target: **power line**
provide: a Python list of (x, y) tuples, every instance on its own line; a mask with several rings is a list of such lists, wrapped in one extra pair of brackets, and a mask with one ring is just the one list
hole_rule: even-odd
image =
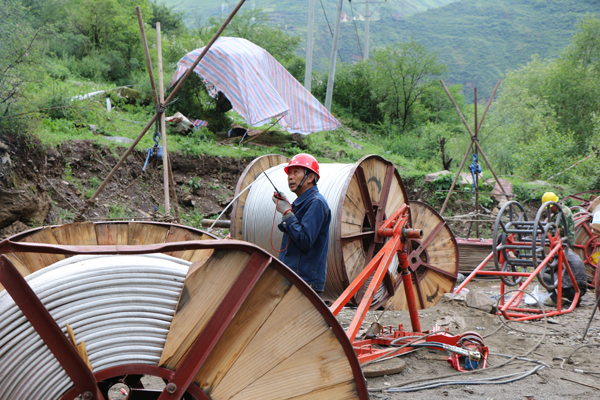
[[(330, 33), (333, 39), (333, 32), (330, 25), (326, 12), (324, 8), (322, 0), (319, 0), (325, 17)], [(340, 59), (343, 62), (340, 52), (338, 48), (337, 52)]]
[(356, 35), (358, 45), (361, 56), (361, 59), (364, 59), (364, 54), (363, 54), (357, 29), (355, 16), (354, 15), (352, 3), (350, 0), (349, 1), (351, 8), (352, 17)]

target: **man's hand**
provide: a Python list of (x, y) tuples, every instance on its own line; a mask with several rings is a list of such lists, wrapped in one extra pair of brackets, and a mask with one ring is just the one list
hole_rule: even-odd
[(283, 193), (279, 196), (278, 197), (275, 193), (272, 197), (272, 201), (276, 204), (277, 211), (282, 214), (284, 214), (287, 210), (291, 210), (291, 206), (289, 202)]

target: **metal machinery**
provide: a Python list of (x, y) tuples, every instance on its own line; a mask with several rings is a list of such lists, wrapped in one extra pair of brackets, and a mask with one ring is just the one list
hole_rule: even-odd
[(566, 197), (561, 200), (561, 204), (568, 200), (573, 204), (570, 208), (573, 214), (575, 221), (575, 240), (574, 247), (575, 251), (580, 257), (585, 264), (589, 282), (596, 288), (596, 293), (599, 293), (600, 283), (598, 277), (595, 277), (597, 273), (597, 262), (596, 258), (600, 249), (600, 238), (591, 230), (590, 226), (593, 211), (600, 205), (600, 190), (592, 190), (584, 192), (578, 193)]
[[(575, 285), (576, 293), (569, 309), (562, 309), (562, 281), (566, 273), (572, 282), (576, 282), (567, 260), (564, 248), (568, 243), (568, 237), (564, 236), (564, 229), (567, 225), (562, 209), (558, 203), (546, 202), (538, 210), (534, 221), (529, 221), (523, 207), (517, 201), (510, 201), (503, 206), (496, 218), (493, 235), (493, 250), (456, 290), (457, 292), (463, 289), (475, 276), (479, 275), (499, 277), (501, 281), (501, 303), (498, 311), (507, 319), (520, 321), (543, 318), (544, 313), (539, 309), (518, 306), (524, 298), (524, 291), (535, 278), (547, 290), (557, 289), (557, 305), (555, 310), (544, 312), (547, 317), (571, 312), (578, 302), (580, 295), (579, 288)], [(505, 302), (504, 298), (506, 287), (518, 287), (518, 291)], [(484, 271), (484, 266), (493, 259), (496, 271)]]

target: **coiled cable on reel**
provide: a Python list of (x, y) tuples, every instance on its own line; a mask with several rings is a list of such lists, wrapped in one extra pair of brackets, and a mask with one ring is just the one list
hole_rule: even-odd
[[(170, 326), (190, 263), (170, 256), (156, 254), (141, 256), (74, 256), (58, 262), (26, 277), (29, 284), (61, 328), (65, 331), (67, 322), (74, 331), (77, 342), (85, 341), (89, 359), (95, 372), (122, 364), (143, 364), (158, 365)], [(52, 399), (57, 398), (73, 384), (56, 359), (6, 291), (1, 291), (0, 296), (0, 398), (4, 400)]]
[[(329, 229), (329, 246), (327, 260), (327, 277), (326, 290), (334, 282), (341, 282), (345, 280), (346, 267), (342, 256), (342, 243), (337, 239), (342, 237), (340, 218), (343, 207), (345, 192), (349, 181), (352, 177), (356, 168), (355, 164), (336, 164), (320, 164), (320, 179), (317, 186), (320, 192), (325, 198), (331, 210), (331, 221)], [(282, 216), (275, 211), (276, 207), (271, 198), (274, 191), (273, 187), (265, 175), (261, 174), (256, 177), (249, 192), (244, 205), (244, 214), (252, 217), (243, 219), (242, 228), (242, 240), (254, 243), (277, 257), (277, 251), (271, 247), (271, 240), (275, 249), (280, 249), (283, 233), (275, 227), (271, 238), (271, 228), (281, 223)], [(298, 197), (288, 188), (287, 177), (284, 171), (285, 163), (269, 168), (264, 172), (280, 192), (284, 193), (291, 203)], [(375, 294), (373, 304), (378, 303), (386, 294), (385, 285), (381, 284)], [(396, 273), (398, 266), (398, 260), (396, 256), (389, 269), (391, 273)], [(332, 290), (341, 293), (346, 287), (339, 287)], [(370, 283), (370, 279), (365, 284), (365, 288)], [(276, 213), (274, 223), (272, 216)], [(356, 276), (361, 271), (357, 269)], [(354, 276), (350, 276), (351, 280)]]

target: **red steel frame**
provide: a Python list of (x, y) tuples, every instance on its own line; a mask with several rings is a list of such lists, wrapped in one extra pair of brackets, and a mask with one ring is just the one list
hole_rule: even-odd
[[(137, 246), (130, 245), (120, 246), (77, 246), (16, 242), (7, 239), (0, 242), (0, 282), (5, 288), (61, 365), (72, 381), (74, 385), (62, 398), (74, 398), (81, 394), (84, 400), (104, 400), (98, 386), (98, 382), (117, 376), (129, 374), (149, 374), (161, 377), (170, 381), (160, 395), (159, 400), (168, 400), (180, 399), (186, 391), (197, 400), (210, 400), (208, 396), (192, 382), (194, 378), (266, 267), (270, 264), (287, 279), (293, 283), (315, 306), (332, 328), (333, 332), (338, 338), (352, 369), (358, 394), (361, 399), (368, 400), (369, 396), (359, 362), (351, 343), (347, 339), (343, 330), (327, 307), (313, 291), (294, 273), (261, 249), (248, 243), (232, 240), (220, 240), (176, 242)], [(9, 259), (4, 254), (18, 252), (28, 252), (73, 255), (82, 254), (146, 254), (188, 250), (209, 249), (242, 250), (252, 255), (202, 332), (197, 337), (176, 371), (146, 365), (128, 364), (92, 373), (45, 307)]]
[[(360, 364), (384, 357), (390, 357), (412, 351), (414, 347), (406, 347), (400, 348), (390, 347), (394, 341), (406, 344), (417, 338), (416, 343), (437, 342), (455, 347), (463, 336), (476, 337), (483, 343), (481, 336), (473, 332), (467, 332), (462, 335), (455, 336), (443, 331), (436, 325), (431, 332), (422, 332), (410, 270), (411, 266), (404, 244), (410, 239), (420, 239), (423, 234), (422, 230), (405, 228), (409, 220), (409, 206), (404, 204), (387, 220), (377, 230), (377, 235), (382, 238), (391, 238), (373, 258), (366, 267), (331, 306), (330, 311), (336, 316), (371, 276), (371, 281), (358, 307), (355, 315), (346, 333), (352, 342)], [(383, 327), (381, 332), (375, 338), (369, 339), (356, 340), (357, 334), (368, 311), (372, 304), (374, 292), (383, 281), (395, 254), (398, 255), (400, 268), (413, 332), (404, 331), (402, 323), (397, 330), (389, 326)], [(455, 354), (447, 360), (458, 370), (462, 370)], [(485, 369), (488, 348), (481, 345), (481, 351), (483, 355), (483, 366)], [(425, 248), (428, 243), (423, 243), (417, 250)], [(444, 225), (438, 223), (437, 231)], [(425, 334), (429, 334), (421, 340), (417, 340)], [(393, 289), (393, 285), (388, 285), (388, 290)]]
[[(521, 321), (538, 319), (563, 314), (573, 311), (579, 300), (580, 295), (580, 291), (577, 285), (573, 285), (577, 292), (569, 308), (562, 309), (562, 268), (559, 267), (557, 273), (558, 277), (557, 284), (557, 303), (556, 310), (543, 312), (539, 309), (526, 308), (518, 307), (523, 298), (525, 289), (542, 270), (546, 264), (552, 260), (555, 255), (558, 255), (558, 266), (564, 266), (571, 281), (575, 283), (575, 279), (563, 249), (559, 231), (554, 237), (548, 235), (551, 250), (541, 263), (531, 272), (487, 271), (481, 269), (493, 258), (494, 252), (490, 253), (482, 262), (454, 291), (459, 293), (476, 275), (520, 277), (526, 278), (524, 282), (518, 288), (519, 292), (515, 293), (508, 301), (504, 302), (504, 296), (506, 289), (505, 283), (501, 281), (501, 306), (497, 312), (501, 314), (508, 320)], [(514, 234), (507, 237), (507, 242), (512, 245), (531, 245), (531, 243), (520, 242), (514, 241)], [(500, 264), (505, 263), (501, 252), (499, 259)]]

